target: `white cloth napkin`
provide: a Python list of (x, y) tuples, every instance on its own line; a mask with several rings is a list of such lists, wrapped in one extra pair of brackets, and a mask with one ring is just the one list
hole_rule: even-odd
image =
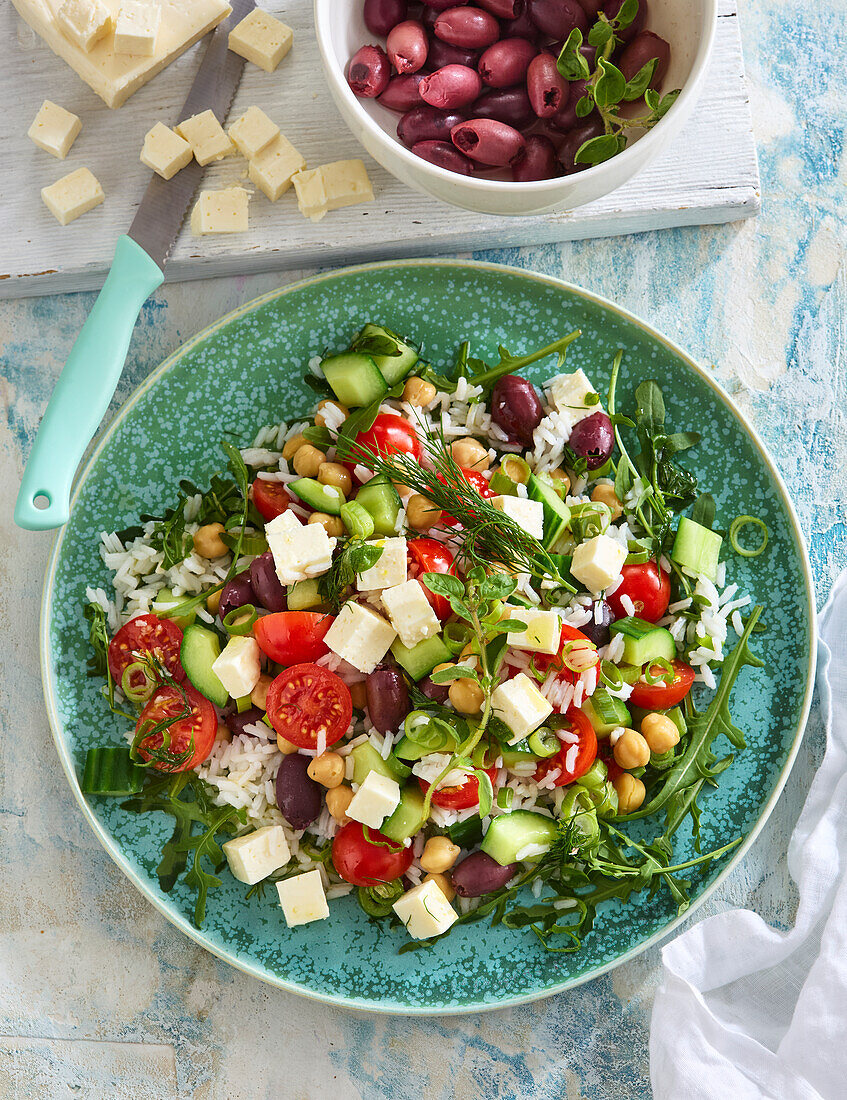
[(847, 761), (847, 573), (840, 578), (820, 618), (821, 638), (818, 685), (827, 722), (827, 748), (789, 846), (788, 865), (800, 897), (794, 929), (786, 934), (774, 930), (752, 911), (735, 910), (705, 919), (663, 949), (664, 979), (654, 1001), (650, 1039), (651, 1077), (655, 1100), (840, 1100), (847, 1097)]

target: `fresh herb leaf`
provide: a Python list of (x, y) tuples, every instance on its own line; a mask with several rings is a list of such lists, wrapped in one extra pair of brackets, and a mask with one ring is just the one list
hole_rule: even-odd
[(376, 564), (383, 552), (382, 547), (357, 539), (340, 540), (340, 546), (328, 571), (321, 576), (318, 583), (318, 591), (323, 601), (328, 604), (333, 611), (337, 611), (350, 595), (350, 589), (354, 585), (357, 574), (362, 573)]

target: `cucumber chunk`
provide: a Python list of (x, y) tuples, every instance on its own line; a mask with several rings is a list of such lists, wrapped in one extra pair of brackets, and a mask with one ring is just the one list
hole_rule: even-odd
[(391, 652), (397, 662), (412, 679), (417, 681), (428, 675), (437, 665), (450, 662), (452, 655), (439, 634), (424, 640), (409, 648), (404, 645), (399, 638), (395, 639), (391, 646)]
[[(170, 588), (161, 588), (157, 594), (156, 598), (151, 607), (153, 613), (158, 614), (160, 610), (167, 610), (167, 604), (177, 604), (187, 598), (186, 596), (176, 597)], [(185, 614), (178, 616), (170, 616), (171, 621), (184, 631), (196, 618), (196, 609), (192, 608)]]
[(411, 770), (399, 760), (390, 758), (385, 761), (370, 742), (365, 742), (356, 746), (351, 753), (354, 763), (353, 782), (361, 784), (369, 773), (374, 771), (401, 784), (411, 774)]
[(323, 599), (319, 590), (319, 579), (312, 578), (296, 582), (287, 589), (287, 609), (293, 611), (314, 609), (323, 605)]
[(620, 727), (629, 727), (632, 720), (631, 714), (622, 700), (609, 694), (605, 688), (598, 686), (592, 695), (584, 700), (581, 708), (594, 729), (598, 737), (607, 737), (613, 729)]
[(290, 482), (288, 488), (293, 492), (307, 505), (317, 511), (336, 516), (341, 515), (341, 508), (345, 503), (345, 496), (338, 487), (323, 484), (314, 479), (304, 477)]
[(424, 823), (423, 807), (424, 796), (416, 782), (402, 789), (399, 804), (392, 814), (384, 821), (379, 831), (390, 839), (399, 843), (416, 834)]
[(371, 356), (356, 352), (346, 352), (325, 358), (320, 365), (327, 381), (338, 399), (349, 408), (364, 406), (380, 399), (388, 391), (388, 385), (374, 360)]
[(358, 490), (355, 500), (372, 518), (374, 525), (374, 533), (383, 537), (397, 536), (397, 520), (401, 506), (401, 500), (395, 488), (385, 475), (377, 475)]
[(610, 625), (611, 634), (621, 634), (624, 638), (623, 660), (626, 664), (642, 666), (658, 659), (672, 661), (677, 653), (673, 637), (668, 630), (636, 617), (627, 617)]
[(532, 499), (541, 502), (543, 506), (543, 520), (544, 536), (542, 543), (548, 551), (556, 543), (566, 530), (570, 521), (570, 509), (559, 496), (548, 481), (531, 473), (527, 482), (528, 496)]
[[(362, 329), (353, 343), (353, 350), (360, 348), (371, 357), (388, 385), (392, 386), (408, 375), (419, 359), (419, 353), (413, 346), (405, 342), (395, 333), (379, 325), (368, 323)], [(368, 341), (381, 338), (389, 340), (396, 344), (400, 355), (383, 355), (368, 349)]]
[(670, 557), (674, 562), (696, 574), (703, 574), (712, 581), (716, 581), (719, 558), (722, 542), (722, 536), (683, 515), (680, 519)]
[(527, 810), (517, 810), (511, 813), (499, 815), (493, 819), (482, 841), (481, 849), (503, 867), (519, 860), (536, 858), (548, 850), (557, 832), (556, 822), (547, 817)]
[(187, 677), (193, 686), (210, 701), (220, 707), (226, 706), (230, 696), (211, 667), (221, 653), (220, 639), (217, 633), (197, 624), (193, 624), (186, 627), (180, 649), (180, 659)]

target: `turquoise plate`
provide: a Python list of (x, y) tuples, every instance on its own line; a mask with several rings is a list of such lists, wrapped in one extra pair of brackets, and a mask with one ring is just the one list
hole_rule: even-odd
[[(700, 430), (704, 441), (685, 460), (716, 498), (720, 521), (748, 512), (766, 520), (771, 538), (765, 555), (754, 559), (732, 558), (730, 579), (764, 605), (768, 632), (755, 640), (765, 667), (744, 670), (734, 692), (733, 714), (750, 742), (703, 803), (703, 850), (746, 836), (731, 860), (691, 873), (694, 904), (701, 901), (742, 857), (775, 804), (798, 748), (810, 701), (814, 658), (813, 588), (802, 536), (784, 485), (755, 433), (712, 379), (658, 333), (607, 301), (559, 281), (500, 266), (467, 262), (401, 261), (328, 273), (258, 298), (197, 335), (152, 373), (108, 426), (78, 481), (70, 521), (58, 536), (46, 578), (41, 633), (43, 676), (48, 710), (60, 759), (83, 812), (107, 851), (143, 894), (176, 926), (216, 955), (259, 979), (333, 1004), (414, 1015), (477, 1011), (527, 1001), (574, 986), (630, 958), (676, 927), (680, 918), (666, 893), (606, 904), (582, 950), (575, 954), (547, 953), (532, 934), (478, 924), (461, 928), (430, 950), (398, 955), (406, 933), (371, 924), (351, 897), (333, 903), (330, 918), (289, 932), (272, 895), (245, 901), (245, 888), (225, 872), (223, 886), (211, 893), (204, 930), (191, 924), (192, 898), (180, 885), (166, 896), (159, 888), (154, 869), (169, 827), (163, 816), (122, 812), (119, 799), (85, 799), (77, 783), (87, 748), (97, 743), (122, 741), (123, 726), (109, 714), (95, 681), (86, 677), (87, 636), (81, 612), (86, 584), (108, 585), (108, 576), (98, 554), (98, 532), (122, 528), (173, 503), (177, 478), (187, 477), (201, 485), (223, 463), (214, 452), (223, 425), (237, 428), (246, 445), (260, 426), (313, 408), (313, 396), (300, 380), (309, 357), (327, 348), (340, 350), (363, 321), (374, 320), (425, 341), (426, 354), (437, 363), (450, 361), (461, 339), (469, 338), (474, 354), (494, 357), (499, 343), (520, 354), (579, 326), (584, 336), (569, 350), (568, 369), (584, 368), (603, 393), (615, 350), (625, 349), (619, 407), (629, 408), (635, 384), (648, 376), (661, 380), (673, 428)], [(680, 860), (694, 855), (690, 834), (677, 835)], [(547, 361), (531, 371), (537, 383), (556, 366)]]

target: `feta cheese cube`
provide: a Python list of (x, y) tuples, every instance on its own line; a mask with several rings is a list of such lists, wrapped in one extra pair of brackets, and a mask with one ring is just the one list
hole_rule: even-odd
[(286, 511), (265, 526), (265, 533), (274, 561), (278, 578), (283, 585), (288, 585), (320, 575), (330, 568), (333, 551), (338, 540), (328, 536), (325, 529), (319, 524), (302, 524), (292, 512)]
[(329, 910), (319, 868), (282, 880), (276, 884), (280, 902), (288, 928), (327, 918), (329, 914)]
[(42, 189), (41, 193), (43, 201), (61, 224), (65, 225), (104, 201), (104, 194), (101, 186), (89, 169), (79, 168), (49, 186)]
[(621, 543), (607, 535), (600, 534), (578, 545), (574, 552), (570, 570), (573, 577), (585, 585), (589, 592), (598, 593), (611, 585), (620, 575), (627, 556), (627, 548)]
[(409, 580), (399, 585), (383, 590), (381, 596), (382, 603), (404, 646), (411, 648), (420, 642), (437, 634), (440, 629), (440, 622), (431, 607), (418, 580)]
[(356, 159), (329, 163), (312, 170), (297, 172), (292, 179), (298, 199), (300, 213), (314, 221), (320, 221), (328, 211), (373, 200), (373, 190), (363, 162)]
[(223, 843), (222, 848), (233, 876), (244, 884), (253, 885), (287, 864), (290, 858), (290, 850), (286, 838), (284, 829), (280, 824), (261, 828)]
[(249, 162), (248, 171), (249, 179), (258, 186), (270, 201), (275, 202), (291, 188), (293, 176), (305, 167), (306, 162), (304, 157), (288, 140), (285, 136), (279, 133), (276, 138)]
[(509, 742), (510, 746), (526, 738), (540, 726), (552, 712), (552, 706), (529, 677), (522, 672), (513, 678), (499, 685), (494, 691), (491, 698), (493, 711), (512, 731), (513, 735)]
[(428, 880), (404, 893), (393, 905), (393, 909), (405, 926), (410, 936), (415, 939), (426, 939), (440, 935), (447, 931), (459, 917), (435, 881)]
[(238, 187), (232, 187), (217, 191), (201, 191), (192, 211), (190, 222), (191, 230), (194, 235), (205, 235), (217, 233), (235, 233), (248, 231), (249, 225), (249, 194), (245, 189)]
[(114, 50), (116, 54), (127, 54), (139, 56), (151, 56), (155, 53), (156, 41), (163, 11), (157, 4), (141, 2), (137, 0), (122, 0), (115, 23)]
[(526, 498), (503, 495), (490, 498), (490, 503), (496, 508), (515, 521), (522, 529), (535, 538), (539, 540), (543, 539), (543, 506), (541, 502)]
[(99, 0), (64, 0), (56, 14), (56, 21), (64, 36), (88, 54), (95, 44), (111, 32), (113, 23), (112, 16), (108, 8)]
[(250, 106), (245, 113), (232, 124), (229, 129), (229, 135), (241, 155), (249, 160), (254, 157), (271, 143), (280, 133), (279, 127), (257, 106)]
[(357, 590), (362, 591), (374, 591), (394, 587), (404, 583), (407, 578), (407, 543), (404, 537), (375, 540), (370, 544), (383, 548), (379, 558), (373, 566), (357, 575)]
[(212, 665), (212, 670), (230, 696), (235, 699), (249, 695), (258, 682), (261, 672), (261, 651), (255, 639), (251, 636), (233, 636)]
[(293, 40), (293, 31), (286, 25), (265, 11), (255, 8), (233, 28), (228, 37), (228, 49), (258, 66), (266, 72), (273, 72), (290, 50)]
[(526, 631), (513, 631), (509, 633), (509, 644), (516, 649), (553, 655), (558, 653), (561, 639), (561, 619), (557, 611), (525, 608), (507, 604), (502, 618), (526, 623)]
[(552, 380), (547, 391), (549, 402), (559, 415), (558, 421), (563, 421), (568, 432), (565, 442), (576, 423), (602, 408), (599, 404), (586, 404), (586, 396), (596, 394), (595, 387), (581, 369), (571, 374), (562, 374)]
[(146, 135), (140, 157), (140, 161), (167, 181), (191, 161), (193, 154), (192, 146), (173, 130), (158, 121)]
[(82, 126), (80, 118), (49, 100), (45, 100), (28, 131), (28, 136), (38, 147), (59, 159), (65, 159)]
[(216, 116), (211, 110), (206, 110), (179, 123), (175, 128), (177, 133), (191, 145), (195, 157), (199, 164), (206, 165), (211, 162), (220, 160), (236, 151), (234, 144), (221, 125)]
[(348, 817), (372, 828), (379, 829), (385, 819), (393, 813), (400, 801), (400, 787), (396, 781), (376, 771), (370, 771), (353, 797), (346, 812)]
[(397, 635), (395, 628), (383, 618), (369, 608), (349, 600), (342, 608), (323, 640), (328, 648), (364, 674), (372, 672), (385, 655)]

